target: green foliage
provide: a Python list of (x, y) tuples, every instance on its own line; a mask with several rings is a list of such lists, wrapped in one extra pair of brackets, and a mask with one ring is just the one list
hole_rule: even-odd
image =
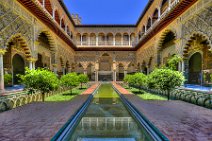
[(175, 70), (177, 70), (178, 63), (181, 61), (182, 61), (182, 57), (181, 57), (178, 55), (174, 55), (172, 58), (168, 59), (167, 63), (167, 67), (170, 69)]
[(156, 69), (149, 75), (148, 79), (149, 77), (149, 81), (150, 85), (149, 83), (148, 87), (149, 85), (155, 87), (153, 88), (157, 88), (161, 90), (166, 90), (170, 91), (170, 90), (182, 85), (185, 79), (184, 78), (183, 74), (180, 72), (169, 69)]
[(72, 93), (72, 89), (77, 86), (78, 86), (80, 82), (79, 79), (78, 75), (75, 73), (69, 73), (67, 74), (62, 76), (60, 80), (61, 80), (62, 87), (63, 86), (71, 89), (71, 93)]
[(136, 86), (146, 86), (147, 80), (147, 76), (145, 74), (141, 73), (137, 73), (133, 75), (133, 80)]
[(37, 90), (42, 92), (41, 93), (43, 94), (43, 102), (44, 100), (44, 94), (57, 89), (59, 88), (59, 80), (55, 74), (53, 72), (43, 69), (29, 70), (31, 69), (26, 68), (25, 75), (20, 75), (21, 81), (24, 84), (26, 89), (28, 89), (29, 93), (33, 93)]
[(4, 84), (7, 85), (11, 84), (12, 82), (12, 75), (10, 74), (4, 74)]
[(210, 80), (212, 83), (212, 74), (210, 74)]
[(136, 73), (132, 75), (126, 75), (124, 79), (124, 82), (128, 83), (128, 85), (135, 86), (146, 86), (147, 76), (145, 74), (141, 73)]
[(83, 92), (84, 90), (76, 88), (75, 88), (71, 91), (73, 91), (73, 93), (71, 96), (70, 91), (67, 91), (60, 93), (54, 95), (46, 98), (46, 101), (51, 102), (59, 102), (70, 101), (71, 100), (75, 97)]
[(82, 90), (82, 85), (83, 83), (87, 83), (89, 80), (88, 76), (84, 74), (80, 74), (79, 76), (78, 74), (79, 81), (81, 84), (81, 88)]
[(128, 83), (128, 87), (130, 84), (130, 80), (131, 82), (132, 75), (128, 74), (124, 77), (124, 81), (127, 85)]
[(150, 88), (154, 88), (162, 90), (168, 91), (168, 98), (169, 100), (170, 90), (171, 90), (182, 85), (185, 80), (185, 79), (182, 73), (178, 71), (176, 71), (169, 69), (156, 69), (149, 75), (148, 80), (148, 87)]

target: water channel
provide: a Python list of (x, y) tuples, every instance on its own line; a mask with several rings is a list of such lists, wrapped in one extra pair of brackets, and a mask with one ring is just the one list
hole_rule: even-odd
[(92, 103), (89, 106), (86, 112), (80, 121), (75, 130), (73, 133), (68, 135), (65, 140), (72, 141), (149, 141), (153, 140), (143, 127), (139, 125), (136, 121), (130, 114), (123, 104), (118, 95), (113, 88), (111, 84), (102, 84), (94, 96)]

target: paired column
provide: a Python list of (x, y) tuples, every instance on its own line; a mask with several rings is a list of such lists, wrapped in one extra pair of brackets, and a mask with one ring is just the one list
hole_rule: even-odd
[(0, 93), (3, 93), (5, 89), (4, 88), (4, 73), (3, 60), (3, 55), (5, 54), (6, 50), (2, 49), (0, 49)]
[(35, 65), (36, 59), (34, 58), (30, 58), (28, 59), (29, 63), (29, 68), (30, 70), (35, 69)]

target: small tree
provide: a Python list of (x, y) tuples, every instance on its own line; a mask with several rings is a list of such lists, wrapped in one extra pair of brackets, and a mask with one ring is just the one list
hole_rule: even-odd
[(141, 73), (137, 73), (133, 75), (132, 81), (135, 81), (133, 82), (136, 86), (140, 86), (145, 87), (147, 82), (147, 76), (145, 74)]
[(149, 82), (150, 81), (148, 85), (148, 86), (150, 85), (155, 88), (157, 88), (161, 90), (164, 90), (168, 91), (168, 98), (169, 100), (170, 92), (171, 90), (182, 85), (185, 80), (183, 74), (180, 72), (169, 69), (156, 69), (150, 74), (149, 78)]
[(82, 88), (83, 83), (87, 83), (89, 80), (88, 76), (84, 74), (80, 74), (79, 76), (78, 74), (79, 80), (79, 81), (81, 84), (81, 90)]
[(79, 78), (77, 74), (75, 73), (69, 73), (67, 74), (62, 76), (61, 78), (61, 82), (62, 86), (69, 88), (70, 88), (71, 93), (72, 95), (72, 90), (73, 88), (78, 86), (80, 82), (79, 83)]
[(128, 74), (124, 77), (124, 81), (128, 86), (130, 89), (130, 84), (132, 77), (132, 75)]
[(46, 100), (45, 99), (45, 93), (47, 93), (51, 91), (55, 90), (59, 88), (59, 80), (56, 75), (52, 72), (44, 69), (30, 70), (27, 68), (26, 67), (25, 75), (20, 75), (21, 81), (25, 86), (26, 90), (27, 88), (30, 94), (35, 93), (36, 90), (40, 91), (42, 95), (42, 101)]

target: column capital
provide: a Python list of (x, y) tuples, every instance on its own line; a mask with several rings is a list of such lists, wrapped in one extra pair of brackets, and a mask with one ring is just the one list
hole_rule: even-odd
[(35, 62), (38, 60), (35, 58), (31, 57), (26, 59), (28, 60), (26, 61)]
[(53, 67), (57, 67), (57, 64), (52, 64)]
[(7, 52), (6, 49), (0, 49), (0, 55), (3, 55)]

